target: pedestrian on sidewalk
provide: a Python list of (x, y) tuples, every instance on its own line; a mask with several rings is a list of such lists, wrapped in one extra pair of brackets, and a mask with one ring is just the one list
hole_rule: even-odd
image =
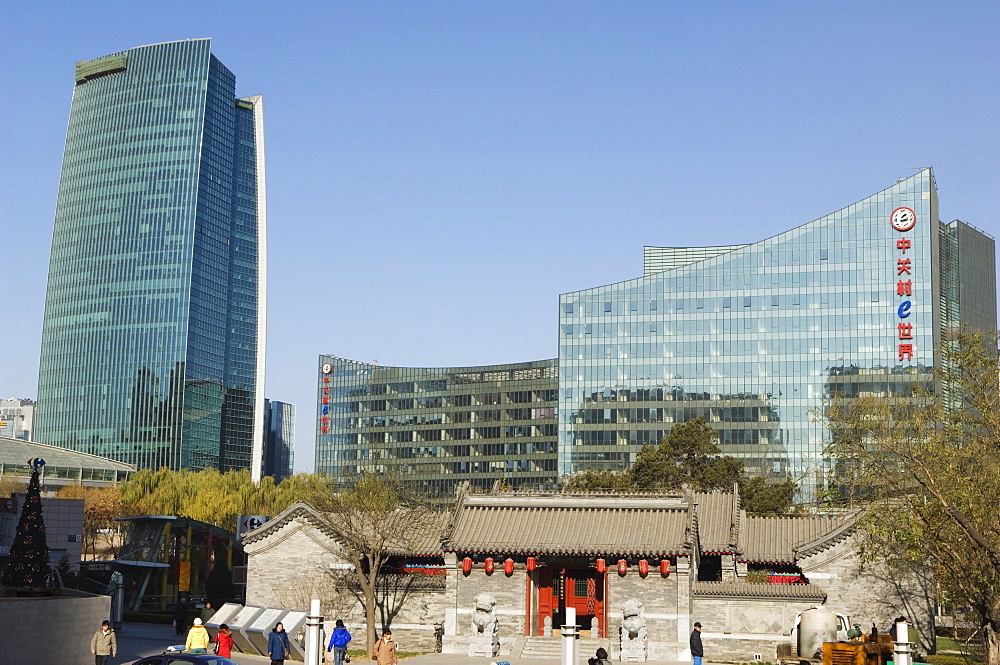
[(690, 648), (693, 659), (693, 665), (702, 665), (702, 661), (704, 654), (701, 636), (702, 625), (698, 622), (695, 621), (693, 630), (690, 637)]
[(290, 648), (287, 634), (283, 628), (283, 624), (278, 622), (270, 634), (268, 640), (268, 654), (271, 659), (271, 665), (283, 665), (285, 659), (290, 657)]
[(100, 628), (92, 638), (90, 647), (91, 653), (95, 655), (95, 665), (106, 665), (110, 657), (116, 656), (117, 652), (117, 645), (115, 633), (111, 628), (109, 620), (104, 620)]
[(200, 617), (196, 617), (193, 621), (193, 625), (188, 633), (185, 648), (189, 653), (196, 654), (206, 654), (210, 643), (210, 638), (206, 628), (202, 625), (202, 621)]
[(378, 665), (397, 665), (398, 661), (398, 657), (396, 653), (396, 645), (392, 638), (392, 630), (386, 629), (382, 637), (375, 645), (373, 659), (377, 661)]
[(188, 606), (186, 600), (182, 599), (176, 603), (173, 617), (175, 629), (177, 635), (183, 635), (187, 628), (188, 616)]
[(220, 628), (215, 637), (216, 646), (214, 652), (218, 655), (227, 658), (231, 658), (231, 651), (234, 641), (231, 632), (226, 624), (221, 624)]
[(333, 653), (334, 665), (344, 665), (347, 652), (347, 647), (352, 638), (351, 635), (344, 625), (343, 621), (338, 619), (332, 632), (327, 651)]

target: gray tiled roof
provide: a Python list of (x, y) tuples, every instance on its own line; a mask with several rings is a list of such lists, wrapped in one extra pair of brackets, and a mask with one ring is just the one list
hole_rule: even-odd
[(790, 563), (831, 546), (849, 535), (854, 530), (855, 516), (790, 516), (788, 517), (745, 517), (744, 522), (745, 526), (741, 540), (742, 554), (739, 559), (746, 561), (767, 562), (786, 562)]
[[(297, 502), (263, 525), (244, 535), (243, 542), (248, 543), (263, 539), (276, 532), (283, 526), (297, 518), (304, 520), (332, 539), (344, 543), (343, 535), (337, 530), (337, 521), (335, 516), (329, 519), (322, 513), (306, 503)], [(427, 526), (419, 532), (407, 534), (407, 542), (398, 544), (391, 553), (399, 555), (433, 555), (440, 556), (442, 552), (440, 540), (447, 514), (428, 514)]]
[(825, 601), (827, 594), (822, 588), (814, 584), (774, 584), (739, 582), (694, 582), (692, 586), (692, 594), (696, 596), (749, 597), (764, 598), (805, 599)]
[(467, 495), (457, 507), (453, 528), (444, 548), (449, 551), (509, 554), (556, 554), (598, 556), (661, 556), (685, 554), (691, 534), (692, 516), (687, 498), (669, 496), (541, 494), (537, 495)]
[(740, 510), (739, 512), (737, 501), (738, 494), (729, 493), (697, 493), (693, 495), (696, 503), (696, 509), (700, 550), (704, 553), (733, 552), (739, 550), (738, 533)]

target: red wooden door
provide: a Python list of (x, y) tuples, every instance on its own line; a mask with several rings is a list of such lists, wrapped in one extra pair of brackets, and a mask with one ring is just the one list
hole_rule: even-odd
[(538, 591), (538, 608), (537, 635), (543, 635), (545, 617), (553, 617), (553, 613), (558, 600), (554, 595), (553, 590), (553, 572), (551, 568), (547, 566), (542, 566), (537, 569)]
[(583, 630), (590, 630), (591, 622), (595, 616), (599, 619), (602, 636), (606, 631), (604, 609), (604, 576), (593, 570), (567, 570), (564, 585), (564, 607), (572, 607), (576, 609), (577, 623)]

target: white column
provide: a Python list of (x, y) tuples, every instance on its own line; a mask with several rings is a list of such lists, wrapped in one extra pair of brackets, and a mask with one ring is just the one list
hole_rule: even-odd
[(306, 665), (321, 665), (322, 659), (322, 647), (320, 633), (323, 622), (323, 618), (320, 614), (320, 599), (312, 599), (309, 614), (306, 618), (305, 645), (305, 661)]
[(562, 627), (561, 631), (562, 637), (562, 665), (576, 665), (577, 659), (577, 650), (576, 635), (577, 631), (576, 618), (576, 609), (572, 607), (565, 607), (565, 623)]
[(909, 645), (909, 628), (908, 623), (904, 621), (900, 621), (895, 624), (896, 630), (896, 640), (894, 643), (894, 659), (896, 665), (912, 665), (911, 655)]

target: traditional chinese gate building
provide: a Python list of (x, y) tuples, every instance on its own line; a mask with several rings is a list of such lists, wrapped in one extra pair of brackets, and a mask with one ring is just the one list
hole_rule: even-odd
[[(378, 632), (390, 626), (397, 641), (410, 648), (431, 650), (438, 641), (443, 652), (465, 653), (470, 643), (476, 595), (487, 594), (495, 598), (501, 654), (517, 657), (558, 656), (560, 630), (568, 608), (574, 608), (582, 630), (581, 654), (604, 646), (616, 660), (624, 601), (633, 599), (643, 605), (650, 660), (686, 660), (692, 623), (701, 621), (706, 651), (714, 660), (775, 662), (777, 644), (793, 642), (792, 629), (798, 612), (822, 604), (862, 625), (888, 626), (890, 619), (903, 613), (914, 621), (922, 637), (933, 638), (933, 603), (930, 579), (894, 579), (876, 565), (861, 565), (854, 516), (749, 517), (741, 507), (738, 491), (676, 495), (624, 495), (496, 492), (491, 494), (461, 494), (437, 532), (418, 539), (426, 544), (399, 559), (405, 563), (387, 575), (387, 593), (379, 597)], [(343, 566), (334, 523), (324, 521), (309, 507), (298, 503), (244, 539), (248, 558), (247, 602), (263, 606), (281, 606), (290, 591), (305, 580), (313, 584), (304, 597), (321, 597), (325, 616), (344, 619), (352, 631), (363, 631), (364, 609), (352, 598), (338, 592), (324, 595), (318, 583)]]
[(686, 589), (692, 551), (691, 535), (696, 525), (693, 504), (681, 497), (548, 494), (544, 495), (471, 495), (463, 497), (456, 508), (455, 523), (444, 544), (446, 565), (454, 565), (458, 623), (476, 594), (485, 592), (497, 597), (501, 623), (510, 631), (527, 637), (548, 635), (565, 623), (566, 609), (572, 607), (585, 637), (608, 639), (610, 625), (620, 618), (614, 616), (622, 601), (633, 596), (654, 603), (657, 609), (647, 608), (647, 621), (676, 638), (688, 632), (687, 624), (679, 627), (676, 618), (680, 603), (686, 615), (688, 596)]

